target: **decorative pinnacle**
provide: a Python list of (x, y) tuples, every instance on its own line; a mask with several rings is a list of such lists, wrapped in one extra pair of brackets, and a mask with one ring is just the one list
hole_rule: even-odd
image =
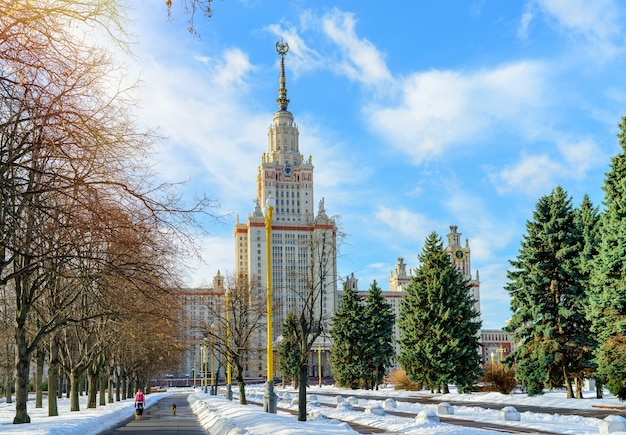
[(288, 104), (290, 100), (287, 97), (286, 81), (285, 77), (284, 64), (284, 58), (287, 53), (289, 49), (288, 43), (284, 42), (281, 37), (281, 41), (277, 42), (275, 46), (277, 53), (281, 56), (280, 75), (280, 79), (279, 81), (280, 85), (278, 95), (279, 93), (279, 97), (276, 101), (278, 105), (280, 110), (287, 110)]

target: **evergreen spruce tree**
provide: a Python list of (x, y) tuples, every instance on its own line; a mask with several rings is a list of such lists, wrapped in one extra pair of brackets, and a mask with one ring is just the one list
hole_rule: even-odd
[(514, 333), (518, 348), (509, 356), (516, 364), (516, 376), (528, 389), (529, 394), (541, 394), (544, 387), (555, 388), (565, 387), (569, 398), (574, 397), (571, 381), (576, 378), (590, 350), (588, 341), (589, 325), (585, 316), (586, 296), (580, 269), (580, 258), (581, 240), (570, 198), (559, 185), (548, 195), (540, 198), (533, 213), (533, 221), (526, 222), (527, 233), (524, 237), (517, 259), (510, 262), (514, 269), (506, 273), (509, 281), (505, 288), (511, 294), (511, 310), (513, 314), (510, 322), (505, 329)]
[(409, 379), (433, 388), (442, 386), (446, 393), (448, 384), (456, 384), (460, 392), (470, 392), (474, 384), (481, 374), (478, 336), (481, 324), (475, 320), (478, 314), (475, 310), (468, 283), (452, 265), (449, 255), (445, 252), (441, 238), (434, 231), (427, 238), (423, 249), (418, 258), (421, 263), (407, 287), (407, 296), (402, 301), (399, 321), (401, 350), (399, 360)]
[(281, 372), (284, 380), (289, 379), (293, 379), (294, 387), (298, 389), (299, 351), (298, 324), (294, 312), (289, 312), (283, 324), (283, 339), (278, 346), (279, 366)]
[(362, 339), (365, 353), (365, 358), (368, 368), (364, 378), (365, 388), (378, 389), (378, 384), (384, 380), (385, 370), (390, 363), (395, 354), (395, 349), (393, 345), (393, 329), (395, 322), (395, 316), (391, 306), (382, 295), (382, 291), (377, 285), (376, 279), (374, 280), (370, 287), (369, 293), (365, 300), (364, 321), (366, 325)]
[(593, 264), (591, 280), (590, 304), (588, 315), (592, 322), (592, 328), (600, 343), (595, 353), (598, 375), (606, 380), (606, 385), (610, 392), (622, 400), (626, 399), (626, 326), (624, 320), (626, 313), (626, 182), (626, 117), (622, 117), (619, 129), (618, 138), (622, 151), (611, 159), (610, 170), (606, 175), (603, 189), (605, 193), (604, 202), (605, 210), (601, 217), (599, 251)]
[(359, 387), (367, 368), (364, 349), (366, 348), (362, 341), (366, 327), (364, 320), (364, 307), (356, 289), (346, 287), (339, 307), (335, 312), (332, 320), (330, 333), (333, 343), (331, 347), (330, 363), (337, 385), (355, 389)]
[[(589, 299), (592, 290), (590, 277), (593, 269), (593, 262), (597, 255), (600, 242), (599, 233), (599, 228), (600, 216), (598, 208), (594, 207), (588, 195), (586, 193), (581, 204), (575, 211), (576, 215), (576, 222), (581, 239), (582, 247), (580, 251), (580, 262), (581, 280), (587, 300), (585, 304), (587, 313), (590, 305)], [(587, 346), (589, 350), (586, 354), (585, 358), (581, 361), (579, 379), (595, 376), (596, 380), (596, 388), (597, 398), (602, 398), (602, 381), (596, 372), (597, 365), (594, 361), (593, 354), (598, 345), (597, 339), (590, 328), (587, 334)], [(576, 394), (576, 398), (582, 398), (581, 386), (582, 382), (577, 382), (578, 387)], [(591, 318), (588, 316), (588, 321), (591, 328)]]

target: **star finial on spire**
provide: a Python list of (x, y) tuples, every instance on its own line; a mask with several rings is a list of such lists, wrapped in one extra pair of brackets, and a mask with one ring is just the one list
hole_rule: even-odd
[(281, 111), (282, 110), (287, 110), (289, 100), (287, 97), (286, 81), (285, 77), (284, 64), (284, 58), (287, 53), (289, 49), (288, 43), (284, 42), (281, 37), (281, 41), (277, 42), (275, 46), (277, 53), (281, 56), (280, 74), (280, 78), (279, 97), (276, 101)]

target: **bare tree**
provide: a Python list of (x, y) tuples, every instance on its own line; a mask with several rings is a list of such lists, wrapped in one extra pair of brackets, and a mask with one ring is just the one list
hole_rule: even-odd
[[(195, 17), (197, 13), (199, 13), (209, 20), (213, 15), (213, 10), (212, 6), (213, 0), (179, 0), (182, 6), (185, 14), (189, 16), (187, 29), (191, 34), (197, 35), (195, 23)], [(172, 18), (173, 0), (165, 0), (165, 5), (166, 3), (169, 18)]]
[[(190, 208), (180, 205), (168, 186), (154, 184), (148, 174), (141, 171), (151, 145), (151, 137), (134, 126), (127, 110), (128, 101), (122, 92), (111, 92), (110, 74), (115, 68), (109, 53), (77, 36), (76, 23), (107, 35), (122, 45), (124, 32), (118, 1), (75, 2), (67, 0), (27, 3), (9, 0), (0, 3), (0, 161), (2, 214), (0, 220), (0, 287), (13, 295), (10, 311), (14, 315), (16, 359), (16, 412), (14, 423), (30, 423), (26, 407), (30, 364), (33, 352), (47, 335), (59, 331), (52, 343), (60, 343), (59, 337), (67, 336), (66, 345), (77, 346), (60, 353), (77, 372), (85, 369), (98, 355), (81, 352), (82, 340), (87, 338), (92, 345), (103, 341), (93, 324), (104, 312), (85, 309), (84, 297), (92, 302), (104, 297), (102, 282), (103, 265), (110, 262), (106, 232), (110, 214), (99, 204), (114, 204), (126, 214), (140, 216), (143, 225), (172, 239), (170, 246), (192, 247), (193, 241), (186, 231), (193, 222), (193, 217), (208, 205), (204, 198)], [(171, 261), (164, 261), (159, 277), (176, 274)], [(63, 308), (45, 317), (40, 316), (49, 302)], [(134, 284), (134, 276), (126, 274), (127, 280)]]
[(246, 275), (242, 274), (235, 277), (227, 277), (225, 285), (225, 293), (207, 304), (207, 309), (213, 322), (211, 325), (206, 325), (203, 334), (211, 342), (218, 353), (222, 355), (224, 360), (229, 361), (234, 371), (234, 376), (238, 386), (241, 404), (247, 404), (245, 392), (245, 360), (251, 354), (258, 352), (256, 336), (257, 332), (264, 327), (265, 299), (261, 300), (251, 294), (251, 288), (256, 288)]
[(330, 319), (324, 309), (324, 299), (333, 294), (337, 284), (336, 263), (338, 244), (344, 236), (338, 232), (335, 220), (322, 216), (317, 219), (311, 236), (306, 242), (311, 259), (305, 275), (299, 277), (306, 282), (305, 291), (298, 292), (297, 296), (300, 301), (298, 310), (295, 314), (296, 322), (292, 339), (297, 342), (298, 354), (298, 384), (299, 388), (298, 403), (298, 421), (306, 421), (306, 391), (308, 383), (309, 364), (311, 351), (314, 342), (324, 331), (325, 326)]

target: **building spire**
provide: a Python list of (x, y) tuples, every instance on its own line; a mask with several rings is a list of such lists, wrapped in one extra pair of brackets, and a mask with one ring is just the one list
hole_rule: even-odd
[(286, 81), (285, 77), (284, 64), (284, 58), (287, 53), (289, 49), (288, 43), (284, 42), (281, 37), (281, 41), (277, 42), (275, 47), (277, 52), (281, 58), (280, 73), (280, 79), (279, 81), (280, 85), (278, 95), (279, 93), (279, 97), (276, 101), (278, 105), (280, 110), (287, 110), (288, 104), (290, 100), (287, 97)]

